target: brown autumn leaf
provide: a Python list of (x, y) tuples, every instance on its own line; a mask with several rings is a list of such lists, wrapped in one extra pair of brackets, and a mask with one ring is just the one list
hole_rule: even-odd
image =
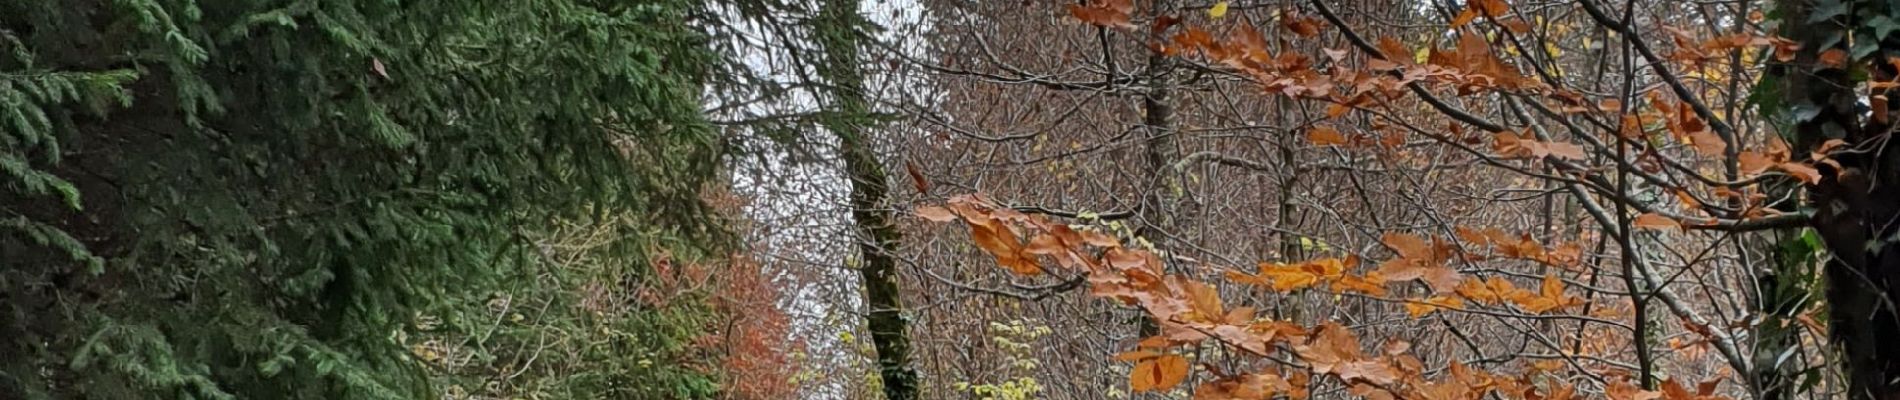
[(1890, 110), (1888, 97), (1884, 95), (1873, 95), (1869, 96), (1870, 110), (1877, 110), (1871, 112), (1873, 120), (1877, 124), (1884, 125), (1888, 123)]
[(906, 160), (905, 165), (906, 171), (911, 179), (914, 187), (919, 194), (927, 194), (930, 188), (930, 184), (917, 165), (914, 162)]
[(1540, 288), (1540, 292), (1534, 294), (1527, 291), (1521, 291), (1511, 298), (1513, 302), (1526, 311), (1535, 314), (1539, 314), (1573, 305), (1581, 301), (1577, 298), (1566, 296), (1564, 292), (1564, 282), (1554, 274), (1547, 274)]
[(1784, 162), (1776, 165), (1776, 168), (1810, 185), (1818, 184), (1822, 177), (1819, 171), (1812, 166), (1805, 163), (1797, 162)]
[(1320, 21), (1314, 18), (1301, 16), (1296, 13), (1287, 13), (1286, 18), (1283, 24), (1286, 28), (1298, 35), (1304, 37), (1312, 37), (1318, 35), (1320, 30)]
[(1023, 250), (1024, 253), (1034, 255), (1054, 255), (1065, 251), (1069, 248), (1063, 245), (1062, 241), (1054, 235), (1048, 234), (1039, 234), (1031, 238), (1028, 244)]
[(1135, 351), (1123, 352), (1116, 355), (1115, 359), (1121, 361), (1136, 362), (1161, 356), (1162, 353), (1150, 350), (1137, 350)]
[(1469, 23), (1479, 16), (1479, 10), (1475, 7), (1467, 7), (1457, 15), (1450, 23), (1451, 29), (1456, 29)]
[(1148, 261), (1142, 251), (1116, 247), (1108, 249), (1102, 256), (1107, 265), (1117, 270), (1121, 270), (1141, 268), (1145, 266)]
[(1332, 286), (1335, 292), (1342, 293), (1349, 291), (1354, 291), (1373, 296), (1383, 297), (1387, 295), (1389, 291), (1385, 288), (1383, 277), (1374, 279), (1379, 273), (1373, 272), (1364, 277), (1355, 275), (1344, 275), (1338, 280), (1333, 282)]
[(1191, 310), (1195, 313), (1198, 320), (1208, 322), (1219, 322), (1225, 315), (1225, 311), (1217, 289), (1210, 285), (1194, 281), (1189, 281), (1184, 283), (1190, 302)]
[(1540, 287), (1540, 295), (1548, 298), (1559, 299), (1564, 296), (1564, 282), (1555, 273), (1546, 274)]
[(1587, 158), (1586, 153), (1583, 147), (1574, 143), (1556, 142), (1544, 142), (1543, 145), (1547, 154), (1560, 158), (1575, 160), (1582, 160)]
[(1463, 301), (1457, 297), (1437, 296), (1431, 298), (1416, 300), (1409, 300), (1403, 305), (1409, 315), (1414, 318), (1421, 318), (1442, 309), (1461, 309), (1463, 306)]
[[(1334, 103), (1329, 105), (1325, 111), (1326, 118), (1337, 118), (1352, 110), (1352, 106), (1347, 103)], [(1312, 140), (1312, 134), (1309, 130), (1309, 140)]]
[(1086, 23), (1097, 26), (1119, 28), (1135, 28), (1127, 12), (1118, 10), (1113, 7), (1085, 6), (1069, 3), (1068, 8), (1072, 16)]
[(1656, 213), (1646, 213), (1639, 216), (1632, 221), (1632, 225), (1637, 228), (1642, 229), (1656, 230), (1673, 229), (1680, 230), (1682, 227), (1678, 221)]
[(1773, 161), (1766, 155), (1760, 152), (1750, 151), (1744, 151), (1738, 154), (1738, 170), (1743, 174), (1753, 176), (1764, 172), (1769, 168), (1774, 165)]
[(1384, 363), (1373, 361), (1356, 361), (1344, 363), (1337, 367), (1334, 373), (1342, 380), (1350, 382), (1357, 380), (1362, 380), (1380, 385), (1389, 385), (1397, 382), (1399, 373), (1388, 365)]
[(1709, 396), (1713, 395), (1718, 386), (1724, 378), (1719, 376), (1715, 378), (1707, 381), (1698, 383), (1696, 393), (1699, 396)]
[(1434, 266), (1424, 270), (1421, 279), (1429, 285), (1433, 290), (1435, 294), (1440, 294), (1451, 293), (1462, 279), (1462, 275), (1452, 268), (1447, 266)]
[(1151, 28), (1152, 33), (1159, 35), (1166, 32), (1171, 27), (1180, 23), (1182, 19), (1176, 16), (1161, 16), (1153, 21)]
[(915, 209), (915, 214), (927, 220), (934, 222), (949, 222), (957, 219), (957, 216), (948, 209), (943, 207), (933, 206), (922, 206)]
[(1821, 65), (1834, 68), (1838, 68), (1843, 66), (1847, 58), (1847, 54), (1845, 50), (1839, 49), (1830, 49), (1823, 52), (1819, 55), (1818, 61)]
[(1361, 358), (1358, 339), (1345, 327), (1335, 322), (1326, 322), (1315, 328), (1307, 342), (1293, 348), (1298, 356), (1308, 362), (1313, 372), (1319, 374), (1333, 373), (1336, 369)]
[(985, 221), (968, 220), (971, 230), (972, 239), (977, 245), (997, 258), (999, 264), (1017, 274), (1027, 276), (1033, 276), (1040, 275), (1042, 271), (1033, 255), (1025, 254), (1022, 245), (1014, 232), (1000, 222), (992, 219)]
[(1509, 32), (1521, 34), (1528, 33), (1533, 29), (1530, 23), (1520, 18), (1509, 18), (1499, 22), (1499, 24), (1504, 26)]
[(1402, 65), (1408, 65), (1414, 63), (1413, 54), (1409, 47), (1393, 37), (1387, 36), (1382, 36), (1379, 40), (1377, 47), (1382, 54), (1382, 58), (1390, 62)]
[(1132, 391), (1139, 393), (1150, 391), (1164, 391), (1170, 389), (1184, 381), (1189, 371), (1189, 362), (1181, 355), (1167, 354), (1142, 361), (1137, 363), (1130, 376), (1130, 383)]
[(1338, 131), (1330, 127), (1319, 125), (1309, 129), (1306, 135), (1307, 140), (1315, 146), (1341, 146), (1349, 144), (1350, 140)]
[(1284, 293), (1309, 287), (1319, 282), (1320, 276), (1298, 265), (1262, 264), (1259, 276), (1267, 281), (1274, 290)]
[(1706, 130), (1700, 130), (1690, 133), (1688, 136), (1694, 149), (1698, 152), (1703, 154), (1712, 156), (1725, 154), (1727, 143), (1718, 136), (1711, 132)]
[(1120, 241), (1113, 236), (1099, 231), (1091, 230), (1083, 230), (1078, 232), (1082, 238), (1083, 242), (1091, 246), (1106, 248), (1115, 248), (1120, 246)]
[(1221, 318), (1221, 323), (1236, 325), (1243, 325), (1248, 323), (1254, 319), (1257, 312), (1255, 307), (1248, 306), (1244, 307), (1238, 307), (1228, 311), (1226, 315)]
[(1387, 232), (1381, 236), (1381, 242), (1398, 253), (1401, 258), (1416, 259), (1428, 259), (1433, 257), (1433, 251), (1431, 245), (1418, 236), (1399, 232)]
[(1258, 399), (1271, 399), (1276, 391), (1284, 390), (1288, 384), (1285, 380), (1270, 374), (1244, 374), (1239, 376), (1227, 377), (1206, 382), (1195, 389), (1194, 400)]
[(1412, 347), (1411, 343), (1396, 337), (1389, 338), (1381, 347), (1381, 352), (1388, 356), (1396, 356), (1407, 353)]
[(1471, 6), (1480, 10), (1485, 16), (1496, 17), (1501, 16), (1509, 12), (1509, 5), (1503, 0), (1472, 0)]
[(1690, 392), (1688, 389), (1671, 377), (1663, 382), (1661, 386), (1662, 398), (1666, 400), (1696, 400), (1697, 396)]

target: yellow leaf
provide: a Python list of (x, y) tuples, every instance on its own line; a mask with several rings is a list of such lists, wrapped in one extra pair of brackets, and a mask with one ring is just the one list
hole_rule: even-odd
[(1228, 9), (1228, 2), (1224, 1), (1221, 1), (1214, 4), (1208, 11), (1208, 15), (1212, 18), (1220, 18), (1224, 16)]

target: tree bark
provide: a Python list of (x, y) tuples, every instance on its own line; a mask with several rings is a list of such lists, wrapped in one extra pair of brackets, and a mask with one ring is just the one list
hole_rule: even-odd
[(863, 74), (859, 47), (866, 23), (858, 13), (859, 2), (855, 0), (828, 0), (823, 3), (818, 20), (817, 37), (823, 52), (819, 75), (827, 81), (833, 115), (824, 119), (823, 126), (837, 136), (850, 187), (850, 203), (857, 233), (858, 272), (864, 290), (863, 299), (869, 310), (867, 324), (876, 352), (883, 393), (890, 400), (917, 399), (917, 376), (910, 364), (910, 344), (898, 286), (895, 255), (901, 235), (892, 224), (892, 213), (887, 204), (889, 179), (867, 134), (871, 118), (863, 87)]
[[(1165, 238), (1160, 229), (1169, 222), (1170, 197), (1180, 188), (1172, 163), (1179, 159), (1173, 139), (1173, 108), (1169, 100), (1170, 83), (1166, 75), (1172, 67), (1171, 59), (1167, 55), (1151, 52), (1147, 57), (1142, 80), (1147, 86), (1142, 97), (1143, 122), (1143, 155), (1148, 175), (1143, 189), (1145, 193), (1135, 221), (1134, 234), (1160, 248)], [(1138, 331), (1142, 337), (1157, 335), (1160, 331), (1157, 321), (1142, 317)], [(1164, 1), (1156, 1), (1151, 12), (1160, 16), (1164, 9)]]

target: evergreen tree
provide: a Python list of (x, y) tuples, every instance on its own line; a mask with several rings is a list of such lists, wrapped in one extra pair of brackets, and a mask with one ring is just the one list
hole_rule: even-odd
[[(611, 221), (624, 227), (595, 255), (628, 269), (633, 286), (650, 277), (649, 259), (718, 256), (726, 235), (698, 193), (715, 178), (722, 146), (696, 102), (708, 71), (720, 62), (692, 21), (706, 18), (702, 4), (686, 1), (557, 0), (532, 3), (429, 0), (77, 0), (0, 2), (0, 185), (0, 398), (424, 398), (432, 392), (425, 371), (403, 345), (406, 327), (419, 311), (446, 312), (449, 323), (534, 271), (545, 255), (528, 244), (551, 233), (554, 221)], [(716, 390), (711, 374), (676, 362), (611, 370), (616, 376), (595, 380), (611, 398), (708, 397)], [(645, 355), (685, 351), (697, 308), (689, 306), (620, 321), (612, 350)]]

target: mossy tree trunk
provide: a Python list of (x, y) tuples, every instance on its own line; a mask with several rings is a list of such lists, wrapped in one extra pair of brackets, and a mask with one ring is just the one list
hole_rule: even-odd
[(859, 2), (855, 0), (827, 0), (822, 6), (817, 26), (818, 38), (823, 54), (819, 75), (828, 83), (830, 115), (822, 125), (837, 136), (850, 188), (850, 203), (857, 233), (858, 272), (864, 288), (864, 302), (869, 309), (867, 324), (876, 351), (883, 391), (889, 400), (917, 399), (917, 376), (910, 364), (910, 346), (897, 278), (895, 253), (901, 236), (892, 224), (892, 212), (888, 205), (889, 179), (868, 136), (872, 126), (871, 113), (865, 94), (860, 46), (867, 24), (858, 13)]

